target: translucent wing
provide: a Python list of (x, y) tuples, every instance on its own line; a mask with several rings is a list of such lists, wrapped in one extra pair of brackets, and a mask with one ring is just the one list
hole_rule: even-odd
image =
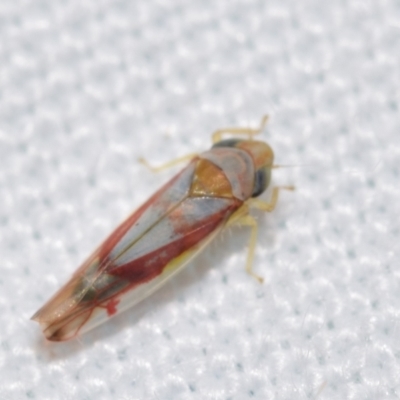
[(40, 323), (46, 337), (51, 340), (65, 340), (84, 332), (103, 322), (108, 318), (134, 305), (153, 292), (197, 254), (221, 229), (229, 217), (240, 205), (237, 200), (210, 196), (192, 197), (190, 193), (196, 162), (192, 161), (185, 169), (162, 188), (115, 230), (74, 275), (68, 283), (31, 318)]

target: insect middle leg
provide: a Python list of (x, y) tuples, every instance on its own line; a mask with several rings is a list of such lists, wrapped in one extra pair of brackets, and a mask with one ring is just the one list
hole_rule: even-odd
[(276, 206), (278, 199), (280, 190), (295, 190), (294, 186), (280, 186), (273, 188), (272, 193), (271, 200), (267, 202), (257, 199), (249, 199), (231, 218), (228, 222), (228, 226), (234, 225), (249, 226), (251, 230), (249, 245), (246, 263), (246, 272), (263, 284), (264, 279), (253, 271), (253, 263), (257, 241), (258, 225), (256, 219), (249, 214), (249, 208), (252, 207), (268, 212), (272, 211)]
[(249, 244), (246, 263), (246, 272), (251, 276), (258, 280), (261, 283), (263, 283), (264, 279), (253, 271), (253, 264), (257, 240), (258, 226), (257, 222), (254, 217), (249, 214), (249, 207), (245, 203), (231, 218), (228, 222), (228, 226), (236, 225), (243, 226), (249, 226), (251, 229)]
[(263, 130), (265, 126), (268, 121), (269, 117), (268, 115), (264, 115), (261, 120), (259, 128), (256, 129), (248, 128), (237, 127), (227, 128), (220, 129), (214, 132), (212, 136), (212, 142), (215, 143), (221, 141), (222, 137), (223, 134), (227, 133), (235, 135), (247, 135), (251, 138), (255, 135), (260, 134)]
[(256, 274), (253, 270), (253, 265), (256, 246), (257, 242), (258, 228), (258, 224), (254, 217), (248, 214), (249, 215), (245, 215), (236, 221), (236, 223), (242, 226), (248, 226), (251, 228), (251, 232), (250, 237), (248, 250), (246, 264), (246, 272), (251, 276), (258, 280), (260, 283), (264, 283), (264, 278)]

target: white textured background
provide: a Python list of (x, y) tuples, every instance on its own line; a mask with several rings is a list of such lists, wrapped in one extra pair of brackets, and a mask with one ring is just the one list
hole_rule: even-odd
[[(400, 182), (400, 2), (395, 0), (324, 1), (314, 0), (169, 1), (55, 0), (1, 0), (0, 9), (0, 400), (203, 399), (400, 399), (400, 255), (399, 246)], [(28, 318), (54, 292), (113, 227), (167, 179), (174, 171), (154, 175), (136, 161), (142, 155), (156, 164), (187, 153), (208, 149), (212, 130), (229, 125), (256, 126), (264, 112), (272, 116), (264, 137), (275, 148), (278, 164), (307, 165), (275, 171), (275, 184), (296, 184), (297, 192), (283, 194), (276, 211), (266, 216), (259, 214), (260, 228), (255, 269), (267, 279), (263, 286), (245, 275), (244, 268), (248, 230), (240, 229), (230, 231), (173, 281), (141, 305), (72, 343), (46, 344), (37, 325)]]

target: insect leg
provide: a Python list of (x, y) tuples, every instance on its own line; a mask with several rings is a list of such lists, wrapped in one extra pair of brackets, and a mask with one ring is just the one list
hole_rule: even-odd
[(237, 134), (241, 134), (250, 136), (250, 138), (255, 135), (260, 134), (263, 130), (269, 118), (269, 116), (268, 115), (264, 115), (261, 120), (259, 128), (256, 129), (246, 128), (237, 127), (227, 128), (220, 129), (214, 132), (212, 136), (212, 142), (215, 143), (221, 141), (222, 137), (223, 134), (227, 133), (235, 135)]
[(252, 215), (247, 214), (239, 218), (234, 223), (243, 226), (247, 226), (251, 227), (251, 231), (247, 256), (246, 265), (246, 272), (251, 276), (258, 280), (261, 283), (263, 283), (264, 279), (253, 271), (253, 265), (255, 250), (257, 242), (257, 238), (258, 226), (257, 222)]
[(295, 190), (295, 186), (281, 186), (277, 187), (272, 188), (272, 195), (270, 200), (269, 201), (265, 201), (255, 198), (249, 199), (247, 202), (251, 208), (252, 207), (257, 208), (263, 211), (269, 212), (273, 211), (277, 203), (279, 195), (279, 191), (282, 190)]
[(159, 172), (163, 170), (168, 169), (178, 164), (183, 162), (192, 160), (194, 158), (199, 154), (196, 153), (191, 153), (184, 156), (174, 159), (159, 166), (154, 166), (149, 163), (145, 158), (141, 157), (139, 158), (139, 162), (141, 163), (154, 172)]
[(227, 224), (227, 226), (237, 225), (242, 226), (247, 226), (251, 227), (251, 232), (248, 251), (246, 263), (246, 272), (250, 275), (256, 279), (261, 283), (263, 282), (263, 278), (253, 272), (253, 264), (255, 249), (257, 242), (257, 237), (258, 227), (257, 222), (249, 213), (249, 206), (245, 203), (232, 215)]

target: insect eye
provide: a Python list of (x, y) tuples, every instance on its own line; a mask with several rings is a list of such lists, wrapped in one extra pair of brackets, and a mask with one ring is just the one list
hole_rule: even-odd
[(243, 140), (237, 139), (226, 139), (218, 142), (213, 145), (212, 148), (225, 147), (236, 147), (237, 144)]
[(254, 188), (253, 189), (252, 197), (256, 197), (260, 195), (265, 191), (268, 186), (270, 182), (271, 175), (271, 171), (270, 168), (264, 167), (259, 169), (258, 169), (255, 174)]

